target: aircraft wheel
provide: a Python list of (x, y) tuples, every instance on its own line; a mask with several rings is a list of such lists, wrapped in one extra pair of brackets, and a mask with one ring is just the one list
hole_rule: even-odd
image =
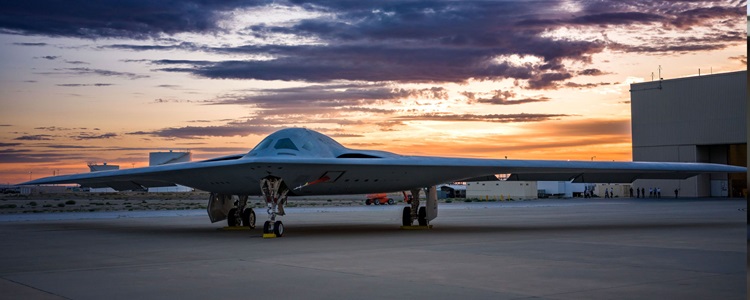
[(238, 221), (236, 217), (237, 208), (233, 208), (229, 210), (227, 218), (227, 224), (229, 227), (233, 227), (238, 226)]
[(405, 226), (410, 226), (412, 225), (411, 212), (411, 208), (407, 206), (408, 207), (404, 207), (402, 217), (402, 225)]
[(242, 222), (243, 226), (253, 229), (256, 227), (256, 216), (254, 210), (251, 208), (247, 208), (243, 211), (242, 218)]
[(420, 207), (418, 211), (418, 222), (420, 226), (427, 226), (426, 211), (426, 207), (422, 206), (424, 207)]
[(267, 233), (271, 233), (270, 226), (271, 228), (271, 222), (269, 221), (265, 221), (263, 229), (263, 233), (265, 234)]
[(371, 199), (366, 199), (365, 204), (367, 205), (371, 205), (372, 203)]
[(276, 221), (274, 227), (274, 234), (278, 237), (282, 237), (284, 233), (284, 227), (282, 222), (280, 221)]
[(391, 198), (389, 198), (388, 201), (387, 201), (389, 205), (392, 205), (396, 202)]

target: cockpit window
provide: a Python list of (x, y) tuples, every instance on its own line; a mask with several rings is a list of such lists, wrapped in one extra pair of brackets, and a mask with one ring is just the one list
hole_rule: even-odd
[(260, 143), (253, 149), (250, 151), (258, 150), (262, 150), (268, 148), (273, 141), (273, 139), (265, 139)]
[(286, 149), (297, 150), (298, 152), (298, 149), (292, 141), (291, 139), (287, 138), (282, 138), (284, 139), (280, 139), (275, 145), (274, 148), (277, 149)]

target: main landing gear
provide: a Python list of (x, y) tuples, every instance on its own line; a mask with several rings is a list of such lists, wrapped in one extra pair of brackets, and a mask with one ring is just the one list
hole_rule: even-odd
[(248, 195), (238, 195), (238, 200), (235, 207), (229, 210), (227, 221), (227, 225), (230, 227), (235, 227), (239, 226), (248, 227), (253, 230), (256, 226), (256, 217), (255, 213), (253, 209), (248, 207), (247, 206)]
[(437, 198), (436, 187), (431, 187), (427, 189), (427, 201), (426, 206), (420, 207), (420, 199), (419, 197), (420, 189), (411, 189), (412, 199), (409, 206), (404, 207), (402, 215), (402, 228), (412, 228), (414, 220), (416, 220), (419, 227), (430, 227), (429, 222), (437, 217)]
[(284, 206), (287, 200), (288, 188), (281, 178), (269, 176), (260, 180), (261, 191), (266, 202), (269, 220), (264, 223), (263, 232), (263, 237), (266, 238), (282, 237), (284, 233), (284, 227), (282, 222), (276, 220), (276, 215), (281, 216), (285, 215)]
[(248, 207), (247, 206), (248, 195), (237, 195), (237, 200), (234, 200), (234, 195), (226, 194), (211, 193), (209, 198), (207, 210), (210, 220), (214, 223), (226, 219), (227, 221), (228, 228), (240, 228), (242, 227), (251, 229), (255, 228), (256, 218), (255, 213), (252, 208)]

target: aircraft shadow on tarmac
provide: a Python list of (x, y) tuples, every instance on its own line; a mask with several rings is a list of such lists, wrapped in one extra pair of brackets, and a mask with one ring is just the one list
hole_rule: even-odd
[[(664, 230), (675, 230), (737, 228), (744, 228), (745, 226), (736, 222), (668, 222), (645, 222), (639, 223), (629, 222), (601, 224), (602, 223), (555, 224), (551, 223), (539, 225), (529, 224), (518, 225), (510, 224), (490, 224), (486, 225), (476, 224), (467, 225), (457, 224), (434, 224), (434, 228), (427, 230), (402, 230), (397, 226), (390, 224), (320, 224), (301, 224), (297, 226), (287, 226), (287, 233), (284, 238), (323, 236), (329, 237), (374, 236), (446, 236), (461, 234), (505, 234), (509, 235), (534, 233), (539, 234), (571, 234), (591, 232), (613, 232)], [(181, 224), (164, 225), (141, 223), (136, 224), (125, 223), (94, 222), (83, 220), (79, 221), (49, 222), (34, 225), (34, 230), (75, 231), (83, 230), (125, 235), (130, 234), (161, 236), (220, 239), (230, 238), (235, 239), (245, 236), (249, 238), (261, 238), (261, 230), (258, 228), (251, 230), (222, 231), (220, 227), (212, 227), (203, 225)]]

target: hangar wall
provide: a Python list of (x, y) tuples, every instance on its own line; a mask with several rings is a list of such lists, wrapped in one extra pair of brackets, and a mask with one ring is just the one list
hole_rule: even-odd
[[(633, 161), (646, 161), (705, 162), (740, 165), (746, 166), (747, 146), (747, 89), (746, 85), (747, 71), (733, 72), (631, 84), (631, 101)], [(747, 189), (747, 174), (700, 175), (686, 180), (637, 180), (632, 186), (645, 188), (658, 187), (672, 195), (674, 189), (679, 189), (680, 196), (737, 196)]]

